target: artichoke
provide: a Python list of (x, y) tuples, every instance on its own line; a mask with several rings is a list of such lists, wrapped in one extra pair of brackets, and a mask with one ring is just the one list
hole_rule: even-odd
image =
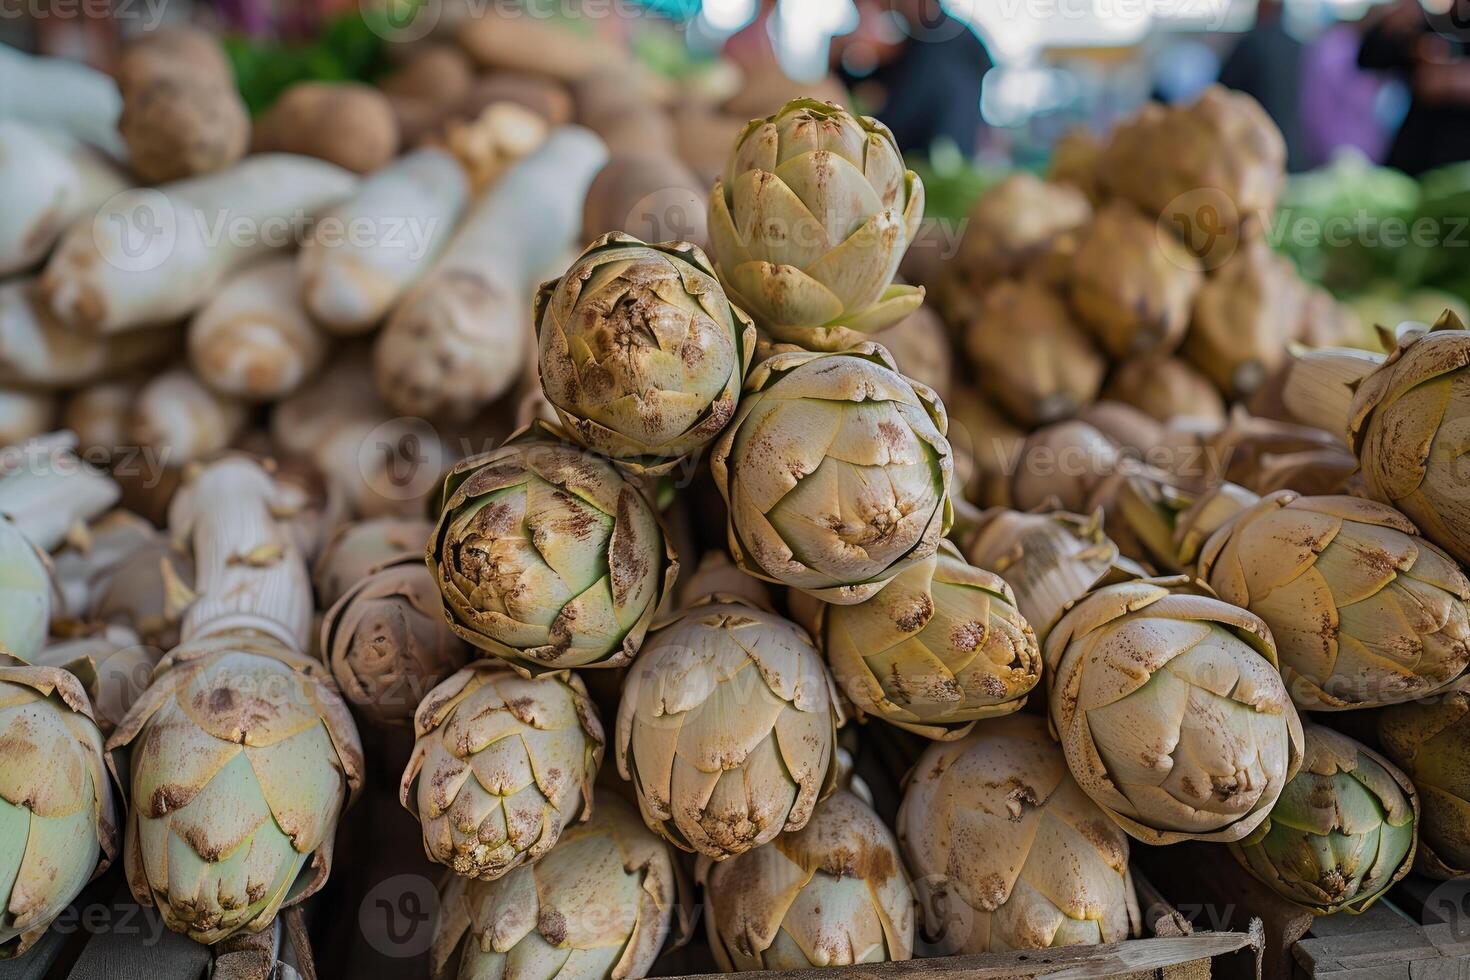
[(1365, 911), (1410, 869), (1415, 848), (1418, 800), (1410, 781), (1378, 754), (1330, 729), (1310, 724), (1304, 726), (1305, 749), (1303, 767), (1286, 786), (1267, 819), (1248, 837), (1229, 846), (1233, 854), (1250, 873), (1287, 899), (1322, 915), (1344, 911), (1355, 914)]
[(380, 516), (340, 525), (327, 540), (316, 560), (312, 575), (320, 608), (331, 608), (345, 594), (374, 571), (407, 555), (421, 556), (432, 531), (432, 524), (425, 519), (390, 516)]
[(808, 822), (815, 804), (835, 786), (835, 731), (841, 720), (837, 694), (820, 657), (803, 630), (772, 613), (739, 601), (719, 598), (689, 610), (654, 631), (627, 678), (619, 706), (615, 747), (619, 773), (633, 782), (645, 822), (678, 847), (721, 859), (766, 843), (781, 832), (798, 830)]
[(859, 711), (932, 739), (953, 740), (967, 734), (977, 720), (1010, 713), (1021, 707), (1040, 677), (1041, 659), (1034, 633), (1017, 610), (1011, 589), (999, 576), (967, 564), (947, 541), (935, 555), (901, 573), (881, 593), (858, 605), (826, 605), (822, 612), (822, 647), (837, 683)]
[(1044, 647), (1052, 719), (1072, 773), (1085, 792), (1130, 835), (1146, 843), (1161, 844), (1190, 839), (1226, 842), (1242, 839), (1262, 823), (1302, 760), (1302, 727), (1278, 671), (1269, 628), (1255, 615), (1213, 598), (1176, 591), (1187, 579), (1131, 581), (1098, 589), (1073, 607), (1051, 632)]
[(1447, 313), (1433, 328), (1401, 327), (1398, 346), (1387, 356), (1344, 350), (1307, 351), (1292, 367), (1285, 391), (1286, 406), (1301, 420), (1332, 432), (1343, 433), (1359, 460), (1368, 496), (1399, 509), (1429, 538), (1464, 564), (1470, 564), (1470, 479), (1464, 462), (1470, 447), (1465, 430), (1470, 424), (1470, 333), (1453, 313)]
[(1388, 707), (1377, 714), (1377, 731), (1384, 753), (1408, 775), (1418, 792), (1420, 805), (1420, 842), (1415, 863), (1416, 870), (1431, 877), (1445, 879), (1470, 877), (1470, 678), (1463, 678), (1432, 699)]
[(1011, 464), (1006, 504), (1024, 511), (1041, 511), (1059, 508), (1076, 513), (1090, 512), (1128, 462), (1115, 442), (1087, 423), (1073, 419), (1050, 424), (1029, 434)]
[(592, 819), (566, 829), (558, 846), (539, 861), (521, 865), (500, 879), (488, 881), (452, 876), (444, 888), (430, 954), (431, 971), (436, 980), (495, 980), (636, 980), (646, 976), (677, 924), (680, 937), (688, 930), (682, 877), (671, 849), (644, 827), (631, 807), (606, 791), (598, 795)]
[(1296, 339), (1309, 296), (1289, 258), (1277, 254), (1263, 237), (1249, 241), (1209, 276), (1195, 299), (1193, 319), (1183, 344), (1182, 353), (1222, 391), (1239, 400), (1252, 395), (1286, 362), (1288, 344)]
[(877, 120), (851, 114), (836, 104), (796, 98), (770, 118), (753, 120), (740, 134), (722, 179), (716, 181), (710, 196), (709, 230), (720, 278), (732, 300), (774, 338), (813, 350), (841, 350), (918, 309), (924, 294), (921, 288), (891, 284), (905, 251), (918, 232), (925, 202), (922, 181), (906, 168), (892, 133)]
[[(1135, 407), (1161, 423), (1167, 423), (1179, 416), (1196, 417), (1213, 426), (1224, 426), (1226, 419), (1226, 404), (1219, 391), (1207, 377), (1184, 360), (1173, 356), (1132, 358), (1115, 367), (1102, 394), (1103, 398)], [(1138, 448), (1146, 450), (1157, 444), (1150, 442)]]
[(423, 562), (416, 555), (386, 564), (366, 576), (334, 603), (321, 620), (320, 650), (346, 700), (362, 715), (381, 725), (409, 725), (421, 700), (431, 689), (471, 660), (468, 646), (450, 630), (438, 589)]
[(461, 461), (447, 475), (441, 512), (429, 545), (428, 560), (456, 633), (475, 646), (501, 657), (523, 674), (574, 667), (616, 667), (630, 663), (677, 572), (677, 563), (657, 516), (643, 495), (606, 461), (558, 439), (556, 431), (537, 422), (496, 450)]
[(946, 287), (946, 306), (959, 315), (994, 282), (1022, 274), (1036, 260), (1055, 250), (1066, 251), (1070, 237), (1088, 223), (1094, 211), (1086, 196), (1072, 186), (1046, 182), (1022, 170), (991, 186), (971, 207), (958, 250), (949, 266), (951, 281)]
[(117, 855), (118, 837), (112, 785), (104, 765), (103, 742), (81, 684), (67, 671), (53, 667), (31, 666), (8, 654), (0, 654), (0, 730), (5, 733), (5, 763), (0, 788), (0, 949), (0, 959), (24, 953), (63, 912), (91, 878), (105, 869)]
[(788, 970), (905, 960), (912, 956), (914, 932), (913, 900), (894, 836), (873, 810), (865, 787), (856, 782), (851, 790), (841, 788), (818, 806), (806, 827), (720, 863), (701, 857), (698, 870), (707, 903), (706, 930), (716, 963), (722, 971)]
[(0, 516), (0, 586), (0, 653), (30, 659), (44, 646), (49, 631), (52, 608), (53, 586), (47, 560), (16, 524), (4, 516)]
[(714, 439), (734, 415), (742, 383), (755, 349), (755, 331), (748, 317), (730, 304), (702, 250), (683, 241), (650, 246), (616, 231), (598, 238), (582, 253), (563, 277), (544, 284), (536, 296), (534, 313), (540, 350), (540, 376), (545, 395), (570, 433), (592, 450), (640, 470), (661, 474)]
[(1188, 560), (1189, 542), (1220, 519), (1220, 510), (1235, 511), (1207, 540), (1198, 558), (1198, 573), (1222, 600), (1247, 609), (1265, 621), (1275, 639), (1282, 673), (1294, 702), (1303, 710), (1344, 710), (1378, 706), (1421, 698), (1450, 683), (1470, 665), (1470, 581), (1447, 555), (1420, 537), (1410, 520), (1386, 505), (1347, 496), (1304, 497), (1292, 491), (1278, 491), (1260, 499), (1241, 490), (1230, 499), (1220, 493), (1204, 498), (1179, 521)]
[(805, 591), (824, 601), (842, 604), (858, 603), (878, 592), (902, 570), (931, 556), (953, 520), (949, 492), (953, 468), (944, 407), (929, 389), (900, 375), (884, 348), (866, 342), (840, 354), (780, 353), (758, 364), (750, 376), (736, 419), (715, 445), (710, 468), (729, 508), (729, 547), (737, 566), (751, 575)]
[(931, 744), (915, 765), (897, 816), (899, 844), (916, 883), (925, 937), (943, 953), (971, 953), (1123, 941), (1140, 933), (1141, 918), (1129, 869), (1129, 840), (1079, 788), (1041, 718), (1024, 713), (984, 722), (962, 741)]
[(568, 671), (528, 679), (489, 661), (460, 670), (429, 693), (415, 714), (416, 745), (401, 782), (400, 799), (422, 821), (425, 853), (464, 876), (488, 880), (499, 878), (518, 866), (538, 860), (554, 846), (568, 825), (589, 815), (592, 783), (603, 757), (604, 731), (581, 680)]

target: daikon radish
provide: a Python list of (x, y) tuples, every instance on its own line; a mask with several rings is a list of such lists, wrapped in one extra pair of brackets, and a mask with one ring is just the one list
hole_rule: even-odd
[(73, 60), (30, 55), (0, 43), (0, 118), (13, 119), (62, 130), (102, 150), (117, 160), (126, 160), (125, 147), (116, 127), (122, 106), (121, 94), (115, 81), (107, 75)]

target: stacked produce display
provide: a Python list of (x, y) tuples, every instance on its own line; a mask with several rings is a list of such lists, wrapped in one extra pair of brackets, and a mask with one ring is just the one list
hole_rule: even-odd
[[(216, 40), (182, 29), (137, 43), (115, 81), (77, 66), (17, 60), (8, 77), (41, 91), (57, 72), (98, 97), (80, 117), (0, 122), (0, 434), (0, 719), (0, 950), (20, 956), (119, 854), (130, 893), (168, 926), (223, 954), (301, 916), (341, 863), (385, 861), (357, 798), (387, 792), (411, 815), (439, 895), (425, 956), (434, 977), (640, 977), (680, 966), (679, 970), (780, 970), (1134, 940), (1149, 928), (1136, 850), (1202, 841), (1240, 873), (1314, 914), (1362, 913), (1412, 870), (1444, 880), (1470, 875), (1470, 687), (1470, 488), (1464, 468), (1470, 334), (1454, 313), (1397, 328), (1391, 353), (1344, 350), (1364, 329), (1266, 244), (1285, 169), (1283, 141), (1254, 102), (1213, 88), (1190, 106), (1147, 108), (1104, 140), (1073, 140), (1052, 178), (1008, 176), (975, 203), (960, 246), (923, 285), (899, 274), (924, 218), (925, 189), (882, 122), (764, 80), (738, 92), (677, 95), (614, 49), (528, 19), (487, 17), (405, 50), (380, 84), (301, 82), (263, 106), (238, 95)], [(883, 788), (858, 771), (875, 756), (905, 759)], [(45, 214), (20, 207), (45, 192), (60, 202)]]

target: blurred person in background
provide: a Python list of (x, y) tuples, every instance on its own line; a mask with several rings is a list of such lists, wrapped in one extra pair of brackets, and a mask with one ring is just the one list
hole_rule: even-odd
[(1391, 84), (1378, 73), (1365, 70), (1357, 63), (1366, 21), (1334, 24), (1308, 45), (1303, 66), (1301, 111), (1307, 166), (1315, 167), (1327, 164), (1342, 150), (1355, 150), (1373, 163), (1382, 164), (1388, 152), (1391, 129), (1385, 122), (1385, 98)]
[(981, 95), (984, 76), (994, 65), (982, 41), (967, 24), (946, 14), (938, 0), (856, 0), (859, 22), (852, 32), (834, 38), (831, 50), (832, 66), (866, 113), (877, 115), (889, 126), (903, 152), (927, 154), (937, 141), (950, 141), (967, 155), (974, 155), (982, 132)]
[(1470, 61), (1466, 58), (1470, 27), (1470, 0), (1445, 0), (1446, 13), (1429, 14), (1417, 0), (1400, 0), (1365, 36), (1359, 53), (1359, 64), (1365, 68), (1390, 71), (1404, 78), (1409, 85), (1411, 101), (1408, 113), (1393, 142), (1387, 163), (1414, 176), (1448, 163), (1470, 159)]
[(1301, 97), (1303, 73), (1304, 45), (1285, 28), (1281, 0), (1258, 0), (1255, 25), (1238, 43), (1223, 64), (1219, 78), (1221, 84), (1252, 96), (1259, 102), (1281, 130), (1286, 142), (1289, 169), (1295, 171), (1307, 167), (1307, 156), (1303, 133)]

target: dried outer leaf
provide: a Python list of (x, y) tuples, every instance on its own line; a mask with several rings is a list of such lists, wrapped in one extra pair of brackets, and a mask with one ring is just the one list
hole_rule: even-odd
[(1385, 755), (1404, 770), (1418, 791), (1420, 806), (1420, 842), (1415, 861), (1415, 870), (1437, 879), (1463, 878), (1470, 874), (1470, 750), (1470, 679), (1463, 678), (1430, 699), (1388, 707), (1376, 714), (1377, 733)]

